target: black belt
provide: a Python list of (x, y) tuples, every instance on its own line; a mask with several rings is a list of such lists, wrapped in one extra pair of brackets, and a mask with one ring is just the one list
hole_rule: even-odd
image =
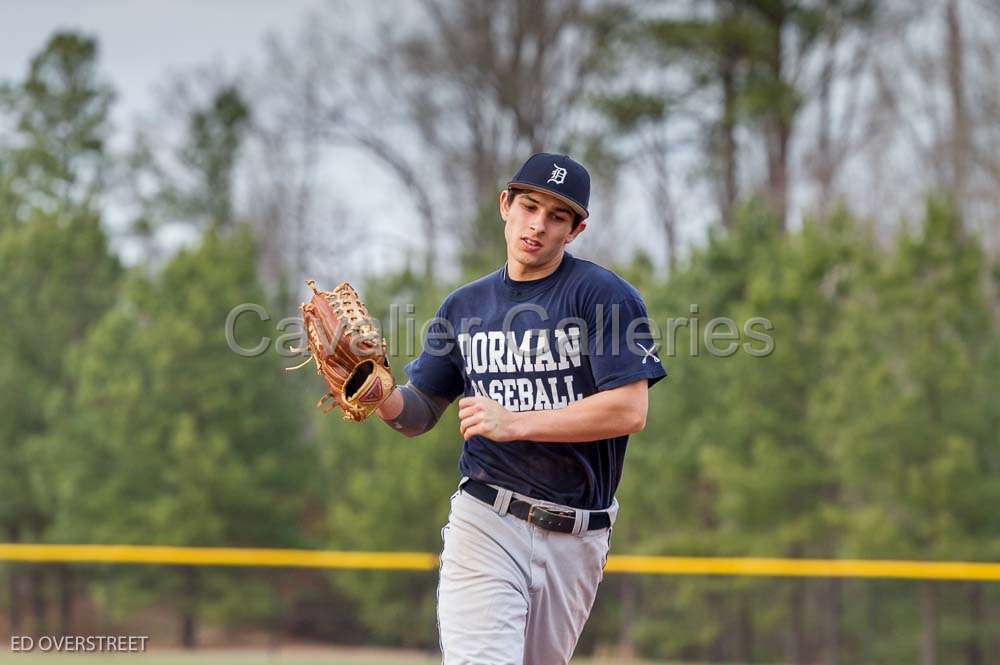
[[(575, 511), (558, 509), (532, 504), (512, 497), (509, 504), (508, 512), (513, 515), (545, 529), (565, 533), (572, 533), (575, 522)], [(470, 479), (462, 485), (461, 489), (480, 501), (493, 506), (498, 495), (498, 491), (486, 483), (474, 479)], [(610, 515), (604, 511), (590, 513), (588, 530), (604, 529), (610, 526)]]

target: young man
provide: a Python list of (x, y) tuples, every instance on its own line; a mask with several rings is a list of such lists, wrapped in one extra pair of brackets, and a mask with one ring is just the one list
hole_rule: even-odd
[(460, 432), (465, 441), (459, 466), (463, 479), (451, 500), (451, 512), (444, 528), (438, 596), (440, 641), (445, 665), (553, 665), (568, 663), (593, 604), (610, 545), (610, 533), (619, 507), (614, 495), (620, 479), (628, 436), (645, 428), (649, 388), (666, 374), (656, 354), (641, 294), (613, 272), (567, 253), (565, 247), (587, 228), (590, 177), (585, 168), (565, 155), (537, 154), (529, 158), (499, 196), (508, 256), (504, 267), (448, 295), (429, 330), (423, 353), (406, 367), (410, 382), (396, 389), (378, 410), (382, 419), (410, 437), (431, 429), (447, 406), (459, 396)]

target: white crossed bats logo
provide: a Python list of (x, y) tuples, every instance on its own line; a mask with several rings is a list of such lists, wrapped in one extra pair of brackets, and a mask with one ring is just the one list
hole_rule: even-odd
[(637, 342), (637, 345), (643, 350), (644, 354), (642, 360), (642, 364), (645, 365), (648, 358), (652, 358), (656, 362), (660, 362), (660, 358), (654, 354), (656, 347), (655, 343), (648, 349), (641, 344)]

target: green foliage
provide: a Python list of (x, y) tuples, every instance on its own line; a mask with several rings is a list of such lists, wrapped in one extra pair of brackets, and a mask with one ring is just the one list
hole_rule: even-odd
[[(360, 425), (343, 421), (337, 412), (315, 418), (327, 508), (328, 548), (349, 550), (434, 552), (441, 548), (440, 531), (447, 518), (448, 499), (458, 482), (457, 462), (463, 446), (453, 406), (432, 431), (412, 439), (404, 438), (375, 417)], [(381, 643), (425, 647), (435, 646), (435, 575), (402, 574), (397, 572), (367, 572), (358, 574), (330, 576), (336, 587), (357, 603), (362, 621), (371, 630), (373, 639)], [(396, 353), (389, 356), (397, 381), (407, 381), (402, 368), (419, 354), (423, 338), (408, 337), (406, 319), (410, 315), (418, 326), (435, 314), (445, 293), (404, 274), (400, 278), (372, 281), (362, 291), (372, 311), (381, 319), (385, 333)], [(387, 310), (390, 302), (400, 306), (402, 320), (398, 327), (391, 326)], [(314, 393), (322, 390), (320, 378), (315, 379)], [(406, 304), (413, 304), (413, 315), (408, 314)]]
[[(273, 352), (247, 359), (228, 349), (222, 323), (238, 303), (271, 304), (256, 272), (255, 240), (234, 219), (231, 182), (250, 117), (249, 105), (236, 87), (223, 88), (190, 115), (175, 158), (184, 166), (177, 180), (140, 158), (128, 167), (155, 176), (157, 210), (143, 219), (147, 236), (162, 219), (195, 221), (203, 231), (197, 246), (174, 255), (161, 269), (122, 269), (99, 222), (112, 92), (98, 77), (95, 40), (67, 33), (53, 36), (22, 81), (3, 87), (2, 98), (13, 130), (0, 146), (0, 526), (7, 536), (32, 541), (331, 548), (353, 550), (438, 551), (462, 445), (453, 408), (427, 435), (406, 440), (374, 418), (360, 426), (311, 408), (327, 387), (314, 373), (282, 374), (294, 362)], [(1000, 273), (946, 199), (931, 198), (922, 216), (882, 242), (845, 208), (785, 234), (765, 202), (746, 200), (728, 230), (716, 229), (665, 279), (644, 253), (617, 269), (640, 289), (662, 333), (661, 353), (671, 375), (651, 392), (647, 429), (631, 439), (619, 498), (623, 510), (613, 535), (614, 553), (666, 555), (836, 557), (996, 560), (1000, 557), (1000, 327)], [(921, 632), (918, 590), (908, 582), (846, 582), (750, 579), (609, 579), (602, 591), (585, 644), (601, 648), (624, 632), (640, 654), (673, 659), (787, 661), (788, 644), (840, 626), (842, 662), (912, 662)], [(87, 592), (116, 621), (151, 603), (193, 606), (218, 625), (271, 625), (301, 598), (338, 603), (336, 619), (379, 643), (434, 647), (434, 574), (371, 571), (317, 574), (299, 587), (268, 574), (199, 570), (193, 592), (177, 569), (91, 567)], [(727, 71), (738, 102), (712, 119), (752, 127), (791, 119), (803, 103), (802, 92), (774, 71), (776, 28), (791, 31), (801, 52), (828, 36), (833, 22), (864, 22), (872, 17), (872, 2), (800, 3), (718, 2), (726, 11), (706, 21), (655, 21), (635, 25), (639, 54), (669, 67), (681, 62), (697, 87), (716, 86)], [(404, 268), (360, 288), (390, 341), (395, 375), (419, 352), (420, 324), (435, 313), (447, 289)], [(484, 202), (461, 249), (462, 279), (479, 277), (503, 262), (504, 246), (495, 200)], [(661, 126), (680, 100), (643, 89), (605, 98), (600, 109), (618, 132)], [(971, 638), (986, 638), (987, 624), (969, 619), (971, 589), (939, 585), (943, 661), (952, 663)], [(718, 317), (733, 319), (739, 339), (734, 355), (711, 354), (704, 335)], [(774, 351), (757, 358), (743, 325), (754, 316), (773, 324)], [(276, 330), (250, 313), (237, 320), (235, 337), (246, 345)], [(978, 588), (994, 604), (997, 590)]]
[[(997, 312), (979, 242), (965, 233), (948, 203), (932, 199), (921, 222), (885, 250), (846, 211), (806, 223), (800, 232), (782, 235), (762, 204), (745, 206), (732, 233), (715, 233), (668, 282), (642, 286), (650, 309), (659, 317), (699, 318), (700, 334), (715, 315), (739, 321), (765, 315), (773, 324), (774, 352), (760, 359), (740, 351), (728, 358), (708, 354), (699, 334), (697, 357), (689, 345), (692, 323), (677, 328), (666, 382), (652, 390), (647, 430), (631, 439), (620, 495), (624, 517), (615, 529), (615, 551), (647, 554), (996, 560), (1000, 523), (991, 507), (997, 502)], [(736, 659), (738, 626), (752, 619), (757, 658), (782, 658), (781, 640), (770, 644), (801, 612), (801, 598), (827, 593), (818, 583), (686, 579), (673, 582), (667, 594), (655, 579), (639, 583), (639, 607), (631, 620), (634, 643), (643, 653), (669, 658)], [(903, 609), (917, 603), (911, 587), (899, 587), (876, 601), (867, 599), (863, 588), (844, 587), (858, 607), (847, 606), (840, 618), (847, 630), (868, 635), (867, 603), (896, 616), (892, 624), (900, 639), (861, 637), (880, 644), (879, 659), (913, 661), (919, 616)], [(818, 631), (826, 620), (815, 612), (802, 618), (806, 631)]]
[[(74, 414), (60, 434), (43, 445), (55, 447), (42, 457), (54, 460), (74, 459), (72, 480), (53, 492), (61, 517), (52, 529), (52, 538), (69, 542), (84, 538), (102, 542), (128, 542), (182, 545), (291, 545), (298, 542), (295, 523), (305, 497), (296, 489), (310, 463), (310, 452), (300, 441), (291, 397), (281, 384), (279, 357), (268, 353), (251, 359), (240, 356), (228, 349), (222, 325), (231, 307), (244, 302), (264, 303), (262, 290), (254, 275), (252, 242), (245, 232), (228, 238), (209, 231), (198, 250), (180, 252), (156, 278), (132, 275), (115, 307), (98, 323), (73, 360), (75, 390), (62, 406)], [(265, 323), (250, 314), (237, 320), (236, 339), (256, 339), (269, 333)]]
[(670, 104), (660, 96), (638, 91), (629, 91), (620, 95), (602, 96), (595, 100), (595, 105), (608, 119), (615, 130), (624, 133), (632, 130), (644, 122), (658, 122), (664, 119)]
[(0, 526), (21, 531), (24, 537), (39, 537), (51, 513), (27, 483), (34, 460), (26, 444), (29, 437), (46, 432), (61, 415), (55, 407), (67, 378), (67, 364), (73, 360), (85, 335), (113, 302), (121, 269), (117, 260), (109, 254), (108, 242), (97, 219), (86, 215), (76, 219), (60, 219), (38, 215), (23, 225), (12, 225), (0, 234), (0, 263), (5, 269), (0, 285), (0, 415), (0, 494)]
[(931, 201), (918, 229), (900, 237), (892, 259), (882, 265), (865, 291), (852, 301), (833, 338), (841, 358), (820, 387), (823, 397), (817, 420), (826, 433), (842, 474), (846, 501), (851, 507), (850, 553), (884, 557), (995, 559), (1000, 521), (983, 507), (1000, 499), (1000, 486), (996, 474), (996, 432), (989, 429), (990, 414), (995, 410), (997, 392), (991, 392), (990, 354), (997, 336), (984, 285), (984, 262), (978, 242), (966, 236), (953, 209), (942, 201)]
[(189, 118), (187, 137), (179, 152), (180, 160), (191, 172), (197, 183), (187, 202), (188, 210), (194, 214), (206, 212), (211, 223), (223, 227), (231, 225), (233, 221), (232, 181), (237, 159), (250, 119), (250, 110), (240, 90), (233, 86), (224, 86), (217, 91), (207, 108), (194, 110)]
[(129, 175), (140, 198), (141, 213), (133, 223), (135, 232), (141, 237), (147, 236), (159, 225), (166, 222), (182, 221), (201, 229), (213, 228), (226, 229), (235, 225), (234, 179), (238, 159), (251, 123), (251, 111), (243, 92), (235, 84), (219, 86), (205, 105), (191, 108), (187, 116), (184, 136), (168, 161), (151, 149), (149, 138), (140, 132), (130, 155)]
[[(809, 100), (812, 88), (801, 73), (818, 46), (840, 38), (851, 29), (864, 29), (873, 24), (879, 4), (871, 0), (838, 0), (821, 3), (806, 3), (793, 0), (721, 0), (714, 2), (690, 2), (666, 11), (662, 4), (650, 3), (629, 13), (604, 57), (624, 65), (645, 70), (643, 77), (612, 85), (593, 99), (596, 108), (610, 124), (607, 132), (632, 138), (653, 127), (666, 136), (666, 130), (695, 118), (699, 125), (711, 176), (724, 195), (722, 218), (728, 227), (734, 207), (741, 198), (736, 190), (740, 179), (742, 152), (737, 147), (744, 135), (762, 139), (768, 154), (768, 184), (778, 225), (784, 227), (787, 150), (796, 119)], [(662, 153), (669, 147), (663, 138), (651, 150)]]
[[(158, 276), (131, 275), (114, 307), (97, 323), (71, 359), (72, 378), (64, 395), (54, 407), (54, 430), (29, 442), (32, 464), (28, 480), (55, 516), (44, 537), (51, 542), (133, 543), (171, 545), (296, 547), (304, 544), (300, 528), (314, 452), (301, 438), (294, 398), (283, 383), (281, 358), (271, 352), (250, 359), (233, 353), (227, 345), (223, 324), (231, 307), (246, 302), (267, 304), (255, 276), (253, 243), (247, 232), (224, 236), (209, 231), (197, 250), (180, 252)], [(230, 582), (230, 574), (209, 572), (199, 578), (199, 590), (224, 605), (230, 601), (226, 590), (246, 594), (250, 588)], [(270, 333), (265, 322), (250, 314), (237, 320), (236, 339), (252, 341)], [(157, 579), (144, 589), (173, 596), (188, 592), (171, 577)], [(129, 608), (149, 599), (139, 596), (126, 603)]]
[(91, 207), (105, 185), (107, 162), (106, 144), (110, 133), (109, 113), (114, 97), (113, 89), (98, 75), (98, 47), (95, 39), (71, 32), (53, 34), (43, 50), (32, 59), (26, 79), (10, 87), (3, 98), (16, 126), (16, 134), (11, 145), (3, 146), (8, 162), (0, 189), (8, 196), (17, 195), (7, 203), (16, 203), (13, 209), (17, 218), (22, 220), (33, 208), (49, 213), (58, 213), (83, 207)]

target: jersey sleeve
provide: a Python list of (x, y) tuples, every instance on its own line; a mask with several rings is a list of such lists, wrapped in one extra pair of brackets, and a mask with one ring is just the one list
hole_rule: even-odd
[(405, 371), (411, 382), (425, 394), (442, 397), (452, 401), (464, 392), (465, 380), (461, 358), (457, 345), (454, 327), (447, 318), (445, 303), (438, 312), (434, 320), (428, 327), (421, 354), (405, 366)]
[(641, 299), (628, 297), (621, 302), (603, 306), (598, 310), (592, 313), (588, 322), (594, 332), (589, 350), (590, 363), (595, 385), (599, 391), (608, 390), (643, 379), (648, 379), (650, 388), (668, 374), (661, 361), (658, 341), (654, 336), (647, 310)]

